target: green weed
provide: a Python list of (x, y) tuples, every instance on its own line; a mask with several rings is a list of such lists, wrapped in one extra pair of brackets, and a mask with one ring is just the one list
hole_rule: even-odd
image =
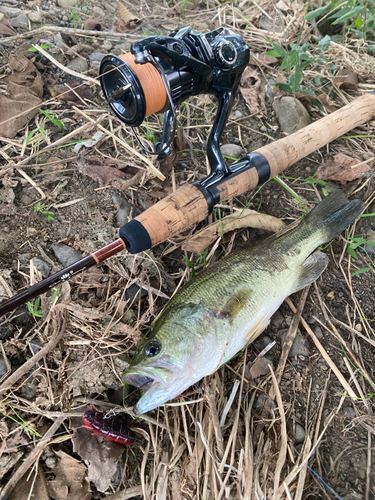
[[(317, 51), (319, 55), (315, 57), (311, 57), (307, 51), (308, 49), (315, 50), (308, 42), (302, 45), (294, 44), (290, 44), (291, 51), (286, 51), (283, 47), (271, 41), (269, 42), (273, 45), (273, 50), (268, 51), (267, 54), (275, 57), (282, 58), (280, 69), (284, 69), (289, 76), (288, 83), (276, 83), (275, 85), (284, 91), (295, 94), (298, 92), (303, 92), (310, 95), (315, 95), (313, 90), (309, 87), (307, 87), (301, 83), (303, 76), (303, 69), (313, 63), (324, 63), (325, 59), (321, 57), (323, 53), (329, 46), (331, 40), (330, 36), (326, 36), (318, 42), (318, 47)], [(312, 99), (312, 103), (322, 109), (321, 103), (316, 99)]]
[(347, 247), (347, 251), (350, 256), (354, 259), (358, 259), (357, 249), (361, 249), (365, 253), (367, 257), (370, 261), (373, 267), (374, 268), (368, 267), (364, 267), (352, 273), (351, 277), (354, 277), (367, 272), (371, 270), (374, 274), (375, 264), (369, 255), (365, 248), (366, 244), (370, 246), (375, 246), (375, 241), (367, 240), (361, 237), (350, 237), (347, 239), (349, 243)]
[(330, 21), (333, 26), (338, 25), (342, 25), (342, 37), (351, 32), (361, 39), (369, 39), (374, 36), (375, 26), (375, 5), (373, 1), (367, 0), (349, 0), (345, 1), (341, 0), (337, 1), (332, 0), (326, 4), (308, 13), (305, 18), (307, 21), (316, 20), (317, 27), (323, 21)]
[(42, 202), (38, 202), (36, 206), (34, 208), (34, 213), (40, 212), (42, 214), (46, 216), (47, 216), (47, 221), (50, 222), (55, 220), (53, 216), (54, 214), (54, 212), (46, 210), (45, 211), (46, 206), (44, 206), (40, 203)]
[(196, 274), (196, 267), (206, 266), (207, 262), (206, 258), (208, 253), (208, 249), (207, 247), (203, 253), (199, 252), (196, 253), (198, 253), (198, 257), (195, 263), (195, 265), (187, 256), (183, 255), (183, 257), (185, 261), (191, 270), (191, 275), (193, 278)]
[(31, 302), (27, 302), (27, 306), (29, 311), (34, 317), (39, 318), (43, 317), (44, 312), (40, 309), (39, 308), (41, 299), (40, 296), (35, 299), (34, 305), (31, 304)]
[(35, 429), (25, 422), (22, 418), (14, 409), (10, 404), (9, 406), (10, 408), (17, 418), (14, 417), (10, 415), (6, 414), (1, 411), (0, 412), (2, 415), (10, 419), (15, 422), (22, 427), (27, 431), (36, 436), (40, 438), (42, 438), (42, 437)]

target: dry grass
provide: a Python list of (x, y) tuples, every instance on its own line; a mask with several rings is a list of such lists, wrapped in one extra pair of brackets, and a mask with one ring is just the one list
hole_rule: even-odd
[[(296, 308), (292, 298), (285, 302), (292, 312), (292, 321), (274, 371), (254, 381), (249, 379), (247, 366), (257, 356), (249, 347), (231, 363), (190, 389), (172, 405), (167, 405), (134, 421), (132, 426), (138, 438), (134, 447), (128, 449), (121, 463), (121, 481), (104, 497), (110, 500), (124, 500), (128, 498), (265, 500), (319, 498), (334, 498), (320, 478), (331, 484), (339, 484), (340, 464), (354, 453), (351, 446), (343, 446), (354, 429), (364, 429), (367, 441), (356, 451), (366, 453), (366, 469), (362, 494), (351, 490), (352, 498), (370, 499), (374, 491), (372, 435), (375, 431), (372, 395), (375, 385), (371, 368), (374, 350), (374, 332), (353, 287), (352, 275), (356, 265), (346, 251), (347, 241), (342, 238), (340, 256), (330, 249), (337, 279), (344, 282), (350, 297), (347, 303), (347, 317), (339, 317), (324, 295), (323, 281), (303, 292)], [(114, 258), (103, 270), (96, 270), (62, 285), (57, 304), (45, 297), (41, 303), (46, 315), (27, 331), (18, 330), (14, 338), (1, 345), (4, 360), (17, 356), (28, 360), (2, 381), (0, 411), (9, 416), (13, 408), (33, 428), (42, 432), (44, 437), (39, 441), (26, 429), (4, 417), (0, 421), (2, 478), (1, 499), (5, 499), (30, 468), (43, 475), (40, 459), (46, 460), (48, 448), (57, 450), (61, 441), (70, 441), (70, 431), (80, 425), (71, 419), (81, 415), (87, 404), (131, 414), (131, 407), (121, 410), (105, 398), (108, 388), (121, 386), (121, 374), (145, 331), (159, 313), (166, 299), (189, 279), (190, 270), (181, 268), (171, 276), (164, 259), (171, 255), (189, 235), (184, 233), (168, 241), (156, 259), (154, 253)], [(36, 137), (26, 145), (26, 138), (37, 122), (26, 127), (23, 137), (12, 139), (0, 138), (3, 166), (0, 177), (32, 186), (38, 193), (40, 202), (51, 201), (41, 178), (37, 176), (48, 152), (77, 138), (90, 137), (98, 130), (104, 131), (105, 150), (96, 145), (95, 154), (129, 159), (143, 170), (127, 185), (130, 199), (141, 196), (151, 178), (165, 178), (155, 163), (139, 153), (132, 135), (108, 110), (104, 103), (83, 102), (75, 108), (61, 105), (60, 95), (43, 102), (43, 107), (53, 106), (54, 111), (72, 130), (57, 139), (47, 136), (40, 144)], [(236, 7), (210, 0), (206, 9), (198, 13), (211, 29), (224, 24), (242, 35), (256, 54), (271, 49), (270, 40), (282, 44), (295, 42), (312, 28), (303, 23), (304, 5), (300, 0), (290, 3), (287, 15), (265, 2), (240, 2)], [(186, 132), (189, 168), (176, 172), (172, 166), (171, 181), (174, 190), (181, 183), (201, 180), (207, 173), (207, 167), (195, 150), (204, 151), (215, 106), (210, 97), (202, 96), (186, 104), (182, 121)], [(351, 68), (365, 81), (374, 68), (373, 60), (359, 43), (348, 46), (333, 43), (325, 56), (336, 64)], [(371, 137), (352, 137), (326, 147), (327, 151), (349, 151), (361, 161), (372, 161), (375, 153)], [(311, 364), (293, 365), (287, 357), (299, 327), (314, 345)], [(251, 126), (250, 116), (229, 119), (228, 129), (236, 131), (246, 150), (250, 146), (243, 137), (250, 134), (254, 143), (275, 139), (263, 131)], [(321, 196), (318, 187), (299, 178), (285, 180), (303, 201)], [(371, 207), (375, 198), (373, 179), (364, 178), (348, 187)], [(234, 234), (225, 246), (218, 240), (207, 256), (209, 262), (230, 251), (238, 239), (249, 239), (248, 231)], [(342, 451), (331, 458), (329, 471), (322, 444), (330, 433), (343, 441)], [(198, 12), (166, 9), (170, 22), (178, 26), (195, 22)], [(279, 202), (287, 209), (285, 219), (289, 222), (297, 218), (301, 210), (291, 194), (284, 192)], [(135, 283), (149, 291), (144, 301), (125, 299), (125, 291)], [(327, 67), (310, 66), (305, 73), (306, 84), (319, 77), (330, 78)], [(96, 307), (80, 299), (84, 290), (101, 289), (101, 303)], [(265, 84), (281, 75), (278, 69), (265, 65), (258, 67)], [(276, 17), (280, 20), (281, 32), (261, 29), (260, 19)], [(312, 309), (316, 314), (315, 322), (323, 328), (325, 342), (319, 340), (307, 320)], [(324, 384), (315, 389), (317, 359), (325, 361)], [(221, 212), (230, 213), (243, 206), (244, 200), (231, 200), (221, 206)], [(295, 423), (302, 425), (306, 433), (301, 447), (295, 447)], [(30, 400), (22, 395), (22, 389), (32, 381), (36, 383), (36, 397)], [(12, 278), (5, 274), (0, 283), (9, 297), (14, 293)], [(357, 415), (344, 425), (342, 408), (350, 404)], [(152, 116), (147, 121), (148, 128), (158, 135), (161, 129), (159, 120)], [(351, 97), (337, 88), (335, 103), (345, 105)], [(26, 36), (47, 32), (54, 38), (61, 28), (47, 27)], [(36, 339), (44, 347), (31, 358), (30, 343)], [(95, 32), (68, 29), (77, 36), (100, 36)], [(371, 79), (359, 87), (367, 92), (375, 88)], [(365, 126), (365, 135), (373, 135), (374, 122)], [(317, 154), (310, 158), (314, 171), (320, 162)], [(32, 450), (18, 446), (35, 439)], [(136, 30), (128, 39), (135, 40), (144, 36)], [(75, 154), (71, 155), (63, 161), (74, 165)], [(132, 310), (127, 325), (121, 319)], [(322, 113), (316, 109), (311, 114), (318, 119)], [(72, 203), (78, 204), (85, 198), (73, 198)], [(348, 237), (357, 234), (355, 224)], [(255, 193), (246, 203), (258, 200)], [(159, 182), (146, 189), (159, 189)], [(93, 251), (82, 242), (82, 250)], [(30, 282), (33, 276), (24, 275), (23, 279)], [(374, 294), (373, 275), (369, 286)], [(11, 38), (17, 43), (24, 35)], [(367, 257), (361, 260), (371, 267)], [(263, 116), (263, 124), (271, 118)]]

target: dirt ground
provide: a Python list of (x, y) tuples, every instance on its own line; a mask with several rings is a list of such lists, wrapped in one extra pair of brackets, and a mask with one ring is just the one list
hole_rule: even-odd
[[(146, 252), (133, 256), (124, 252), (80, 274), (0, 320), (0, 415), (0, 498), (19, 499), (230, 499), (312, 498), (375, 499), (374, 436), (374, 349), (375, 293), (373, 253), (365, 241), (375, 230), (374, 178), (369, 173), (346, 183), (315, 180), (318, 167), (338, 154), (348, 155), (358, 163), (373, 166), (373, 120), (303, 159), (260, 188), (223, 203), (204, 221)], [(8, 1), (6, 15), (14, 31), (0, 36), (0, 299), (5, 299), (64, 267), (64, 259), (86, 255), (117, 238), (119, 227), (184, 184), (203, 180), (208, 172), (205, 149), (217, 102), (209, 95), (191, 98), (178, 110), (184, 138), (173, 161), (160, 162), (147, 157), (166, 180), (155, 177), (130, 130), (111, 114), (97, 84), (100, 57), (109, 53), (120, 54), (129, 50), (130, 43), (147, 36), (164, 34), (188, 24), (203, 32), (225, 25), (244, 37), (254, 55), (273, 49), (269, 39), (279, 44), (296, 43), (299, 35), (313, 44), (315, 33), (306, 29), (303, 4), (297, 1), (277, 10), (274, 2), (229, 4), (224, 2), (140, 3), (138, 12), (128, 1), (122, 4), (132, 12), (131, 22), (115, 2)], [(299, 292), (284, 302), (263, 334), (218, 372), (193, 386), (177, 399), (178, 405), (164, 406), (135, 419), (129, 416), (140, 392), (124, 386), (121, 377), (137, 346), (173, 293), (195, 273), (245, 244), (254, 243), (269, 234), (263, 229), (241, 228), (214, 239), (203, 256), (181, 248), (196, 231), (229, 214), (246, 208), (273, 216), (289, 225), (298, 219), (329, 191), (338, 187), (366, 203), (365, 215), (324, 249), (329, 258), (328, 268), (307, 292)], [(285, 94), (271, 83), (286, 80), (275, 61), (251, 61), (255, 111), (239, 92), (220, 143), (242, 147), (242, 155), (285, 136), (272, 104)], [(304, 72), (306, 83), (320, 80), (337, 108), (375, 87), (373, 65), (366, 57), (365, 46), (330, 46), (324, 62), (311, 64)], [(135, 444), (125, 447), (82, 428), (82, 413), (91, 405), (134, 431)], [(8, 119), (2, 96), (9, 97), (7, 76), (21, 72), (25, 92), (40, 85), (33, 95), (38, 111), (19, 125)], [(359, 82), (355, 90), (332, 86), (330, 63), (355, 72)], [(156, 140), (161, 129), (159, 117), (151, 116), (142, 132), (142, 140)], [(297, 334), (280, 378), (273, 382), (268, 365), (277, 373), (288, 339)], [(333, 110), (310, 105), (309, 110), (313, 122)], [(30, 49), (33, 44), (43, 45), (52, 59)], [(106, 129), (95, 144), (84, 143), (102, 129)], [(24, 365), (48, 345), (45, 356)], [(13, 20), (26, 15), (27, 26)], [(292, 309), (302, 306), (301, 321)], [(129, 152), (124, 143), (138, 151), (141, 157)], [(10, 124), (20, 127), (12, 136)], [(34, 63), (34, 70), (27, 69), (27, 61)], [(276, 21), (284, 16), (284, 29)], [(18, 69), (12, 60), (23, 61)]]

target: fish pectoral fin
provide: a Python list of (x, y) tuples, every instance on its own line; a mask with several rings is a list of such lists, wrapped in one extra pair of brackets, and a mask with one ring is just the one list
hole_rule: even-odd
[(216, 315), (219, 318), (224, 318), (228, 317), (231, 323), (239, 313), (247, 304), (251, 295), (251, 291), (247, 290), (240, 290), (230, 297), (223, 307), (223, 308), (218, 311)]
[(323, 272), (326, 268), (328, 263), (328, 257), (323, 252), (317, 251), (310, 255), (303, 263), (301, 267), (301, 271), (298, 278), (294, 288), (293, 293), (298, 291), (304, 288), (308, 285), (315, 281)]

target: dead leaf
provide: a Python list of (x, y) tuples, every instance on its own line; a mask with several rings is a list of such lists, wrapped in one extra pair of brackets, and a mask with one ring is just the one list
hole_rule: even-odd
[(347, 90), (358, 90), (358, 76), (353, 70), (349, 69), (343, 69), (339, 70), (333, 80), (333, 84), (339, 88)]
[(252, 69), (251, 67), (247, 67), (244, 72), (241, 79), (240, 89), (243, 97), (249, 109), (251, 114), (262, 115), (265, 111), (265, 107), (260, 95), (261, 80), (256, 70)]
[(6, 91), (6, 95), (0, 95), (0, 135), (9, 138), (14, 138), (17, 133), (35, 116), (38, 111), (38, 107), (42, 102), (41, 98), (43, 94), (43, 82), (40, 74), (32, 62), (28, 60), (25, 56), (15, 56), (11, 55), (9, 58), (9, 65), (14, 72), (2, 80), (7, 84)]
[(36, 478), (35, 477), (35, 473), (32, 473), (32, 481), (29, 477), (29, 472), (26, 473), (17, 484), (9, 496), (9, 500), (24, 500), (30, 498), (41, 500), (50, 500), (50, 496), (48, 495), (46, 479), (43, 470), (39, 466), (38, 471)]
[(51, 96), (57, 99), (65, 101), (72, 104), (82, 104), (82, 99), (93, 100), (94, 96), (92, 91), (89, 85), (85, 83), (80, 79), (75, 77), (70, 76), (62, 83), (58, 83), (52, 80), (48, 80), (46, 83), (47, 88), (50, 92)]
[(58, 451), (54, 453), (59, 457), (59, 461), (53, 471), (55, 475), (55, 479), (47, 482), (47, 486), (49, 494), (54, 500), (90, 500), (92, 497), (89, 484), (85, 477), (86, 475), (86, 467), (79, 461), (62, 451)]
[(78, 42), (77, 41), (76, 37), (73, 35), (68, 33), (60, 32), (60, 35), (63, 41), (68, 47), (72, 47), (77, 45)]
[(185, 138), (184, 136), (183, 127), (179, 127), (172, 142), (172, 151), (171, 155), (167, 156), (167, 157), (160, 161), (160, 169), (163, 174), (167, 175), (181, 158), (182, 156), (182, 152), (185, 148)]
[(333, 160), (329, 160), (318, 167), (317, 175), (317, 179), (337, 181), (344, 185), (348, 182), (350, 182), (361, 177), (366, 173), (370, 171), (371, 167), (366, 163), (361, 162), (361, 160), (350, 157), (341, 153), (338, 153)]
[(112, 29), (116, 32), (121, 32), (131, 30), (137, 27), (142, 21), (141, 19), (134, 15), (123, 5), (119, 2), (117, 2), (120, 18), (115, 20)]
[(266, 214), (261, 214), (255, 211), (249, 209), (245, 209), (242, 211), (229, 215), (218, 221), (204, 228), (196, 233), (190, 238), (184, 242), (181, 248), (184, 250), (191, 251), (202, 252), (213, 242), (219, 237), (228, 232), (237, 229), (245, 227), (249, 227), (261, 229), (273, 233), (281, 231), (285, 226), (284, 222), (277, 218)]
[(87, 156), (82, 153), (77, 160), (78, 169), (81, 174), (87, 175), (102, 186), (111, 185), (118, 189), (121, 189), (123, 184), (132, 176), (112, 166), (105, 165), (103, 160), (93, 156)]
[(323, 93), (318, 96), (319, 101), (320, 101), (326, 110), (327, 111), (330, 113), (331, 113), (339, 109), (339, 106), (337, 105), (332, 101), (330, 99), (328, 95)]
[(84, 29), (86, 30), (103, 31), (103, 29), (101, 21), (97, 19), (94, 18), (90, 18), (86, 20), (84, 24)]
[(262, 357), (258, 359), (253, 363), (248, 371), (248, 375), (253, 381), (261, 376), (266, 375), (270, 373), (269, 367), (271, 366), (273, 369), (273, 365), (272, 361), (266, 358)]
[(92, 435), (91, 431), (83, 428), (78, 428), (72, 440), (73, 444), (73, 451), (79, 454), (88, 467), (88, 479), (94, 483), (99, 492), (106, 492), (111, 483), (112, 478), (116, 471), (118, 461), (124, 451), (124, 447), (101, 436)]
[(10, 36), (17, 34), (16, 30), (11, 26), (7, 18), (4, 17), (4, 14), (0, 13), (0, 14), (2, 17), (0, 19), (0, 33), (1, 35)]

